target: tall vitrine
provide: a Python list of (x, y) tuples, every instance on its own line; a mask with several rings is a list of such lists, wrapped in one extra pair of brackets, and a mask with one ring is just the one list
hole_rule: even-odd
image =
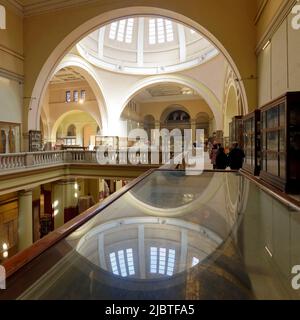
[(231, 148), (233, 143), (238, 143), (240, 147), (241, 146), (243, 145), (243, 123), (242, 116), (236, 116), (232, 118), (232, 122), (229, 125), (229, 142)]
[(260, 177), (275, 186), (284, 191), (294, 193), (300, 193), (300, 92), (289, 92), (284, 95), (262, 107), (261, 110), (261, 170)]
[(260, 114), (260, 110), (255, 110), (255, 111), (243, 117), (243, 143), (244, 147), (245, 157), (243, 168), (249, 172), (255, 175), (259, 175), (260, 169)]

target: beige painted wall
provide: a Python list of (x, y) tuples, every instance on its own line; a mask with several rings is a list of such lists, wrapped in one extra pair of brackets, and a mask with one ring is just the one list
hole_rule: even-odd
[(287, 1), (288, 0), (266, 0), (268, 1), (262, 0), (257, 0), (258, 10), (261, 6), (265, 4), (265, 6), (257, 22), (257, 40), (261, 39), (269, 26), (272, 20), (280, 8), (280, 7), (283, 3)]
[(18, 75), (23, 75), (23, 64), (24, 60), (23, 51), (23, 17), (14, 10), (9, 6), (6, 6), (7, 2), (0, 0), (0, 4), (4, 5), (6, 10), (6, 29), (0, 29), (0, 70), (3, 69)]
[[(7, 5), (7, 1), (0, 0), (0, 4), (5, 6), (6, 12), (6, 29), (1, 29), (0, 32), (0, 121), (18, 123), (22, 123), (23, 115), (23, 87), (22, 83), (24, 58), (23, 53), (23, 17), (14, 10), (11, 6)], [(27, 111), (26, 114), (27, 119)]]
[(268, 47), (260, 52), (258, 58), (258, 71), (259, 81), (258, 85), (259, 99), (259, 106), (263, 105), (271, 100), (275, 99), (287, 91), (295, 91), (300, 90), (300, 31), (292, 29), (291, 24), (291, 15), (289, 15), (283, 22), (273, 36)]
[(14, 80), (11, 80), (0, 76), (0, 121), (18, 123), (22, 123), (22, 116), (23, 112), (22, 101), (22, 92), (23, 86)]

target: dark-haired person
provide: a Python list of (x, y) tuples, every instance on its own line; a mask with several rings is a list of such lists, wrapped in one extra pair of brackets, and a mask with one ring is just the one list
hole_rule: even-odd
[(229, 167), (230, 165), (231, 170), (238, 170), (242, 168), (245, 156), (244, 151), (239, 147), (238, 143), (234, 143), (233, 146), (232, 150), (229, 152), (228, 157)]
[(223, 147), (219, 147), (216, 158), (216, 169), (223, 170), (225, 170), (228, 166), (228, 158)]

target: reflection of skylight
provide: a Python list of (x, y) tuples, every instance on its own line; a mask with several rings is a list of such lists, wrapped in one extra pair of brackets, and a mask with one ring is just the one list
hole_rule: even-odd
[(122, 277), (125, 277), (129, 275), (134, 275), (135, 273), (134, 263), (133, 256), (133, 250), (131, 249), (127, 249), (126, 252), (126, 256), (124, 250), (118, 250), (117, 255), (113, 252), (109, 255), (113, 274), (120, 275), (120, 273)]
[(195, 30), (191, 29), (190, 28), (190, 32), (191, 34), (195, 34), (197, 32)]
[(168, 249), (168, 255), (167, 253), (167, 249), (165, 248), (161, 248), (151, 247), (150, 250), (150, 273), (158, 273), (162, 275), (165, 275), (172, 276), (174, 272), (175, 262), (175, 254), (176, 254), (174, 249)]
[(167, 275), (171, 276), (172, 275), (173, 275), (175, 263), (175, 250), (171, 249), (169, 249), (168, 261), (167, 270)]
[(121, 275), (124, 277), (128, 276), (127, 275), (126, 267), (125, 263), (124, 252), (125, 251), (122, 250), (118, 251), (119, 264), (121, 272)]
[(159, 253), (159, 273), (161, 274), (165, 274), (166, 257), (166, 249), (164, 248), (160, 248)]
[(192, 267), (198, 264), (200, 260), (198, 258), (194, 257), (193, 256), (192, 263)]
[(117, 266), (116, 257), (115, 253), (111, 253), (110, 256), (111, 265), (113, 274), (119, 275), (118, 267)]
[(157, 273), (157, 248), (155, 247), (151, 247), (150, 250), (150, 272), (153, 273)]
[(133, 258), (133, 251), (132, 249), (128, 249), (126, 250), (127, 258), (127, 262), (129, 275), (134, 275), (135, 273)]
[(111, 23), (110, 28), (109, 35), (109, 39), (114, 40), (118, 40), (116, 41), (123, 42), (130, 43), (132, 42), (133, 34), (134, 21), (133, 17), (128, 19), (123, 19), (119, 21)]
[(174, 39), (173, 27), (173, 23), (169, 20), (161, 19), (163, 18), (156, 18), (158, 19), (151, 18), (153, 19), (149, 19), (149, 44), (163, 43), (168, 42), (172, 42)]

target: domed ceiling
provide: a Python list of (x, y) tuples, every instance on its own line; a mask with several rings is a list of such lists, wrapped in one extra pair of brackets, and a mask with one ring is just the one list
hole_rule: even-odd
[(76, 46), (79, 54), (95, 66), (111, 71), (129, 74), (158, 74), (175, 72), (194, 67), (207, 61), (216, 56), (219, 52), (209, 41), (196, 31), (181, 24), (168, 19), (157, 17), (133, 17), (115, 21), (93, 32), (80, 41)]

